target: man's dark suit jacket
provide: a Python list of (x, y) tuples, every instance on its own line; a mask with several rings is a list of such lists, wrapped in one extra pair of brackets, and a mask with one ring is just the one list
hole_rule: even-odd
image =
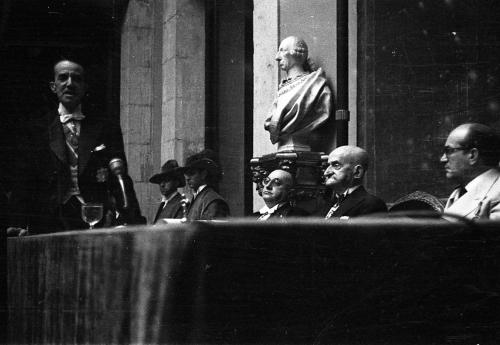
[[(24, 132), (20, 139), (21, 152), (19, 165), (18, 178), (13, 189), (12, 198), (12, 205), (15, 217), (11, 225), (25, 228), (29, 225), (31, 233), (42, 233), (66, 230), (59, 220), (60, 207), (64, 201), (65, 193), (71, 184), (68, 156), (63, 128), (57, 111), (51, 111), (44, 117), (24, 126)], [(81, 121), (81, 128), (78, 146), (78, 169), (79, 173), (78, 178), (79, 188), (82, 196), (86, 202), (102, 202), (109, 209), (109, 192), (116, 189), (117, 180), (109, 171), (106, 181), (99, 181), (97, 174), (98, 169), (104, 168), (108, 169), (109, 160), (113, 158), (121, 158), (126, 162), (121, 131), (119, 126), (98, 116), (91, 114)], [(134, 191), (132, 203), (140, 214), (137, 200)], [(99, 146), (104, 149), (96, 150)]]
[(187, 217), (188, 220), (205, 220), (222, 219), (228, 217), (230, 213), (229, 211), (229, 207), (225, 200), (209, 186), (207, 186), (198, 194), (196, 196), (189, 206)]
[[(360, 186), (350, 194), (347, 195), (346, 199), (341, 202), (339, 208), (335, 211), (333, 213), (331, 218), (338, 218), (344, 216), (353, 217), (382, 212), (387, 212), (387, 206), (383, 200), (367, 192), (363, 186)], [(334, 202), (329, 202), (319, 215), (324, 218), (334, 204)]]
[(180, 194), (178, 193), (166, 204), (165, 208), (161, 203), (154, 219), (153, 224), (157, 222), (159, 219), (166, 218), (175, 218), (179, 219), (183, 217), (183, 212), (181, 202), (182, 198)]
[[(292, 206), (292, 205), (288, 202), (280, 206), (271, 214), (269, 218), (265, 219), (267, 220), (282, 219), (296, 217), (305, 217), (309, 216), (309, 213), (299, 208), (293, 207)], [(253, 215), (258, 219), (261, 215), (258, 211)]]

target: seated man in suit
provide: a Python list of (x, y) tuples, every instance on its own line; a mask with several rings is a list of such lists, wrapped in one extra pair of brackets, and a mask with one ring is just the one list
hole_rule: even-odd
[(290, 202), (291, 196), (293, 192), (294, 182), (292, 174), (284, 170), (278, 169), (271, 172), (262, 182), (262, 197), (266, 205), (256, 214), (259, 215), (258, 221), (264, 221), (270, 219), (280, 219), (294, 217), (303, 217), (308, 215), (307, 212), (299, 208), (293, 207)]
[(222, 171), (217, 162), (215, 154), (212, 150), (207, 149), (202, 151), (187, 158), (185, 166), (181, 168), (185, 176), (187, 184), (193, 192), (193, 198), (189, 203), (188, 207), (187, 220), (207, 220), (222, 219), (229, 216), (229, 207), (226, 201), (214, 190), (222, 175)]
[(326, 179), (325, 183), (326, 187), (332, 189), (333, 193), (333, 198), (320, 215), (326, 219), (331, 219), (346, 218), (382, 212), (386, 212), (387, 208), (385, 202), (379, 198), (373, 195), (368, 193), (362, 185), (363, 178), (368, 168), (369, 161), (367, 152), (363, 149), (356, 146), (341, 146), (332, 151), (328, 158), (328, 167), (324, 173)]
[(154, 225), (159, 219), (166, 218), (183, 218), (183, 210), (181, 202), (182, 198), (181, 194), (179, 193), (177, 189), (185, 186), (185, 179), (179, 168), (178, 164), (176, 160), (168, 160), (162, 167), (160, 173), (155, 175), (150, 178), (150, 183), (158, 184), (162, 195), (162, 200), (156, 213), (153, 223)]
[[(476, 123), (467, 123), (459, 126), (450, 133), (446, 141), (443, 154), (440, 159), (444, 166), (447, 178), (457, 183), (457, 187), (450, 196), (444, 210), (445, 214), (472, 219), (500, 219), (500, 172), (499, 168), (500, 142), (499, 135), (490, 127)], [(450, 216), (445, 219), (452, 219)]]
[[(10, 222), (9, 235), (21, 234), (29, 228), (30, 233), (35, 234), (77, 229), (85, 229), (89, 226), (83, 222), (81, 208), (84, 203), (95, 202), (103, 204), (105, 219), (110, 221), (106, 224), (102, 221), (98, 225), (136, 224), (145, 222), (145, 218), (141, 216), (139, 206), (131, 180), (126, 173), (126, 161), (121, 130), (118, 123), (105, 116), (103, 112), (87, 110), (82, 105), (87, 89), (84, 67), (77, 62), (65, 59), (54, 64), (54, 79), (49, 84), (50, 89), (57, 98), (59, 104), (42, 118), (26, 122), (19, 144), (24, 153), (20, 153), (19, 166), (11, 197), (11, 207), (14, 217)], [(113, 161), (119, 164), (119, 169), (110, 169), (109, 164)], [(115, 204), (112, 200), (120, 201)]]

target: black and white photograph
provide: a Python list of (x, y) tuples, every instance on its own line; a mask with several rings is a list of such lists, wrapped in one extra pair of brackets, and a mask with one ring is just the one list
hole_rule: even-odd
[(0, 1), (0, 291), (0, 344), (145, 344), (476, 345), (500, 345), (500, 0), (4, 0)]

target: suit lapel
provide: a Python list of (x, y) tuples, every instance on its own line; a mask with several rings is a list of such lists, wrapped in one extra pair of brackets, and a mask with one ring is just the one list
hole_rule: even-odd
[(156, 223), (159, 218), (160, 218), (160, 214), (162, 213), (164, 207), (164, 203), (162, 202), (161, 202), (155, 215), (153, 222), (153, 224)]
[(287, 217), (289, 212), (290, 212), (291, 207), (290, 203), (287, 202), (279, 207), (271, 216), (270, 218), (274, 217), (278, 218), (281, 217)]
[(350, 194), (346, 197), (346, 199), (342, 202), (337, 210), (333, 212), (332, 217), (339, 217), (345, 215), (362, 200), (366, 192), (363, 186), (360, 186)]
[(476, 187), (466, 193), (452, 204), (449, 208), (445, 209), (445, 212), (450, 213), (455, 213), (467, 216), (476, 211), (479, 206), (479, 203), (485, 198), (492, 187), (496, 182), (499, 177), (498, 174), (492, 173), (488, 173), (484, 176), (482, 176), (481, 180), (475, 184)]
[(58, 116), (54, 113), (54, 118), (49, 124), (48, 131), (49, 129), (49, 140), (51, 149), (61, 162), (67, 163), (67, 159), (66, 144), (63, 129)]
[[(207, 186), (199, 193), (194, 197), (190, 203), (188, 211), (188, 212), (191, 216), (193, 213), (193, 212), (197, 212), (199, 211), (198, 208), (199, 208), (198, 204), (201, 203), (202, 197), (203, 195), (207, 193), (209, 187)], [(200, 213), (201, 215), (201, 210)]]
[(181, 196), (178, 192), (164, 207), (161, 207), (161, 203), (157, 213), (154, 222), (161, 218), (175, 218), (179, 212), (179, 208), (183, 208), (180, 205), (181, 200)]
[(471, 192), (466, 193), (452, 204), (446, 211), (452, 213), (458, 213), (464, 216), (468, 215), (476, 209), (480, 200), (484, 197), (483, 193), (479, 194), (475, 194)]
[(81, 125), (80, 136), (78, 142), (78, 151), (79, 157), (78, 161), (79, 165), (79, 174), (82, 174), (86, 167), (94, 148), (98, 145), (97, 138), (99, 138), (100, 133), (102, 129), (102, 124), (93, 124), (87, 120), (82, 120)]

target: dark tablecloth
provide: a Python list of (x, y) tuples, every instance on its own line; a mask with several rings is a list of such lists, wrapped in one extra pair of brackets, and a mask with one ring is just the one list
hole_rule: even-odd
[(334, 224), (322, 222), (277, 223), (249, 222), (170, 224), (164, 226), (72, 232), (12, 239), (8, 240), (8, 283), (9, 341), (13, 343), (88, 343), (95, 344), (112, 343), (281, 344), (492, 344), (500, 342), (500, 223), (484, 223), (471, 227), (464, 224), (430, 221), (367, 221)]

